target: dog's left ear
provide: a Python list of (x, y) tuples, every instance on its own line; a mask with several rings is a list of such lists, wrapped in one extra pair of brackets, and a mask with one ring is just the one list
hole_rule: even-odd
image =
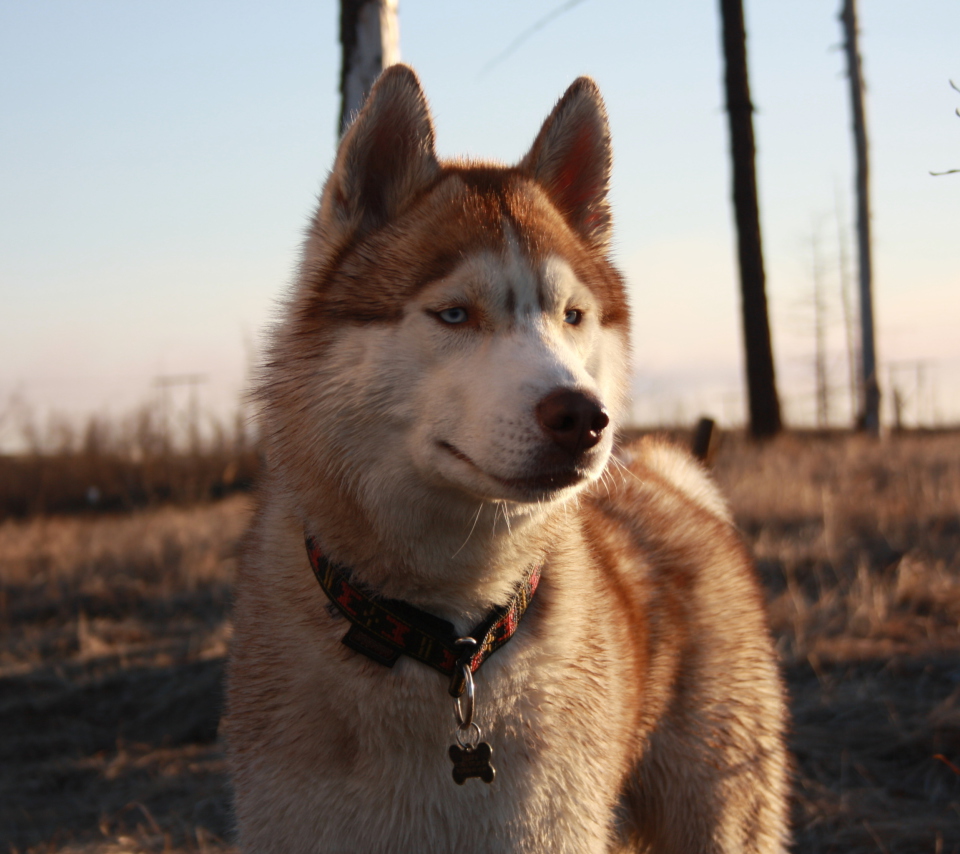
[(518, 166), (540, 184), (571, 227), (591, 244), (604, 248), (610, 239), (611, 215), (607, 196), (612, 160), (610, 136), (605, 106), (596, 83), (588, 77), (579, 77), (567, 90), (543, 125), (531, 149)]

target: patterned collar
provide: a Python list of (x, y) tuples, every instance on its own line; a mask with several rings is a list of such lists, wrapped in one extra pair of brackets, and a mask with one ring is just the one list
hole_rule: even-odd
[(464, 665), (474, 673), (486, 659), (513, 636), (524, 613), (531, 603), (540, 579), (541, 564), (533, 566), (509, 603), (494, 609), (467, 635), (477, 642), (464, 650), (464, 643), (458, 643), (458, 635), (451, 623), (402, 601), (382, 598), (368, 593), (349, 578), (345, 569), (324, 557), (315, 539), (307, 536), (306, 547), (315, 576), (331, 602), (353, 624), (342, 640), (345, 645), (390, 668), (403, 653), (451, 677), (449, 689), (451, 696), (458, 697), (465, 691)]

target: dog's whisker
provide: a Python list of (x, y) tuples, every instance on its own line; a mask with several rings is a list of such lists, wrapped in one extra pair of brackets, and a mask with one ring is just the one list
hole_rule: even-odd
[(492, 529), (491, 536), (495, 538), (496, 536), (496, 532), (497, 522), (501, 511), (503, 506), (503, 502), (499, 501), (495, 505), (492, 524)]
[(473, 522), (466, 538), (458, 549), (450, 557), (454, 558), (462, 551), (469, 541), (477, 525), (477, 523), (484, 507), (484, 503), (480, 502), (477, 512), (473, 518)]
[(646, 482), (630, 468), (614, 456), (612, 456), (611, 459), (622, 473), (632, 478), (642, 485), (645, 485)]
[(607, 498), (609, 498), (611, 493), (611, 485), (609, 475), (609, 470), (605, 468), (601, 473), (598, 479), (598, 483), (602, 486), (605, 491)]

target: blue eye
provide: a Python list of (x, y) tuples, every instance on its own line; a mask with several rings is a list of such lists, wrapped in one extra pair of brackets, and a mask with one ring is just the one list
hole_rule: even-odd
[(579, 325), (583, 317), (583, 311), (576, 309), (570, 309), (566, 311), (564, 318), (564, 322), (573, 325)]
[(452, 307), (443, 310), (437, 313), (438, 318), (446, 324), (455, 325), (464, 323), (468, 318), (468, 314), (467, 310), (461, 307)]

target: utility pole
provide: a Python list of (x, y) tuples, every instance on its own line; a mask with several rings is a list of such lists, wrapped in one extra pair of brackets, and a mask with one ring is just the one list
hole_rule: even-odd
[(733, 199), (737, 229), (742, 311), (751, 433), (754, 438), (770, 437), (782, 429), (780, 407), (776, 387), (765, 285), (755, 165), (755, 147), (746, 52), (746, 38), (742, 0), (720, 0), (725, 68), (725, 88), (730, 131), (733, 172)]
[(860, 428), (874, 435), (879, 434), (879, 416), (880, 394), (876, 363), (872, 285), (872, 262), (870, 220), (868, 151), (861, 60), (858, 43), (856, 0), (844, 0), (840, 16), (844, 31), (852, 111), (856, 164), (857, 231), (858, 241), (860, 311), (861, 329), (861, 387), (863, 391), (862, 408), (858, 419)]
[(338, 126), (338, 137), (342, 134), (361, 107), (374, 82), (383, 69), (400, 61), (398, 11), (398, 0), (340, 0), (340, 40), (342, 48), (342, 60), (340, 84), (341, 108)]
[(163, 439), (165, 447), (165, 452), (169, 452), (173, 445), (171, 435), (169, 390), (176, 387), (188, 387), (190, 391), (187, 414), (187, 438), (190, 452), (197, 452), (199, 448), (199, 407), (198, 386), (208, 380), (204, 374), (179, 374), (177, 375), (162, 375), (155, 378), (154, 386), (160, 389), (163, 425)]

